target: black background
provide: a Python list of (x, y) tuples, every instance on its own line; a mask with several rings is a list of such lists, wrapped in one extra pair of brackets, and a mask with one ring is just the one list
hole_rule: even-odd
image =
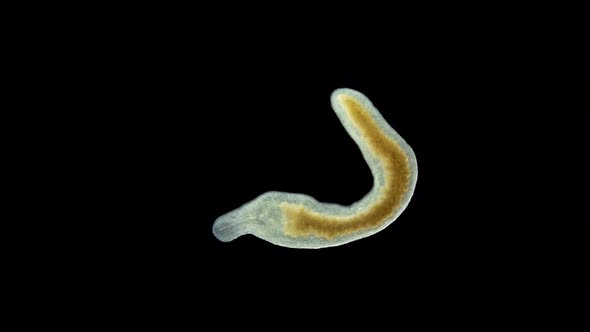
[[(58, 82), (18, 83), (5, 88), (9, 101), (1, 121), (4, 196), (0, 240), (4, 287), (139, 287), (216, 289), (262, 287), (326, 288), (359, 287), (391, 288), (444, 286), (477, 287), (587, 287), (588, 223), (585, 215), (585, 184), (586, 122), (581, 110), (587, 109), (586, 86), (580, 83), (507, 81), (369, 81), (355, 79), (314, 81)], [(350, 87), (366, 94), (403, 138), (412, 146), (418, 158), (419, 176), (415, 194), (405, 212), (392, 225), (376, 235), (343, 246), (320, 250), (298, 250), (278, 247), (249, 235), (226, 244), (216, 240), (210, 231), (215, 218), (270, 190), (307, 193), (321, 201), (351, 204), (370, 190), (372, 179), (362, 156), (330, 108), (329, 94), (338, 87)]]
[[(469, 325), (471, 331), (494, 325), (524, 329), (535, 322), (548, 329), (552, 319), (559, 331), (576, 316), (585, 317), (588, 299), (579, 289), (553, 292), (574, 295), (552, 299), (548, 287), (587, 287), (586, 263), (588, 255), (586, 132), (587, 83), (532, 81), (379, 81), (366, 79), (555, 79), (588, 77), (585, 37), (585, 11), (572, 8), (491, 4), (399, 3), (382, 8), (341, 3), (336, 6), (270, 5), (190, 2), (170, 6), (123, 4), (48, 4), (5, 9), (1, 79), (194, 79), (190, 82), (3, 82), (0, 91), (1, 202), (0, 227), (0, 295), (2, 328), (12, 317), (21, 328), (31, 323), (45, 328), (72, 324), (77, 332), (101, 324), (130, 330), (142, 323), (158, 330), (174, 330), (177, 324), (200, 330), (212, 323), (222, 330), (232, 325), (266, 327), (274, 317), (280, 321), (270, 327), (311, 329), (325, 326), (332, 330), (340, 324), (364, 330), (397, 326), (406, 318), (413, 328)], [(406, 212), (382, 233), (341, 247), (317, 251), (284, 249), (247, 236), (226, 245), (215, 240), (210, 229), (216, 217), (268, 190), (303, 192), (325, 201), (349, 204), (368, 192), (371, 182), (367, 166), (329, 107), (329, 93), (343, 85), (365, 92), (417, 153), (420, 172), (416, 192)], [(438, 293), (431, 286), (465, 286)], [(303, 81), (259, 81), (255, 79), (299, 79)], [(472, 287), (492, 287), (491, 291), (479, 292)], [(521, 291), (512, 287), (545, 287)]]

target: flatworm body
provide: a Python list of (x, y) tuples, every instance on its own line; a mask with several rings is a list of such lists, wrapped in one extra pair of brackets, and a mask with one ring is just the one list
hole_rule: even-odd
[(314, 249), (342, 245), (377, 233), (393, 222), (402, 212), (408, 204), (413, 194), (417, 179), (417, 162), (413, 150), (397, 132), (391, 128), (367, 97), (359, 92), (349, 89), (337, 89), (331, 96), (332, 107), (346, 130), (359, 147), (374, 177), (374, 185), (370, 192), (359, 201), (349, 206), (319, 202), (310, 196), (296, 193), (268, 192), (217, 219), (213, 226), (213, 233), (219, 240), (227, 242), (245, 234), (251, 234), (279, 246)]

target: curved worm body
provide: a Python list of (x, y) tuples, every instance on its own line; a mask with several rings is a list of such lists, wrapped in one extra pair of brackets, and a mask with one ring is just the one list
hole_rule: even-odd
[(331, 99), (332, 107), (346, 130), (359, 147), (374, 177), (374, 185), (370, 192), (359, 201), (349, 206), (319, 202), (312, 197), (301, 194), (277, 192), (267, 192), (237, 209), (219, 217), (213, 225), (213, 233), (219, 240), (227, 242), (245, 234), (251, 234), (279, 246), (314, 249), (342, 245), (377, 233), (393, 222), (403, 211), (408, 204), (413, 194), (417, 179), (417, 162), (413, 150), (397, 132), (391, 128), (367, 97), (359, 92), (349, 89), (337, 89), (332, 94)]

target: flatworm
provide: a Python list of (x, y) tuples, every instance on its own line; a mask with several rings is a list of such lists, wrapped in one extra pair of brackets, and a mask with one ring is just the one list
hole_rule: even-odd
[(311, 196), (296, 193), (268, 192), (217, 219), (212, 227), (214, 236), (225, 243), (245, 234), (251, 234), (279, 246), (298, 248), (315, 249), (342, 245), (374, 234), (382, 230), (398, 218), (408, 204), (413, 194), (417, 180), (417, 162), (414, 152), (401, 136), (389, 125), (368, 98), (358, 91), (343, 88), (335, 90), (331, 96), (332, 107), (346, 130), (360, 149), (372, 173), (374, 180), (373, 189), (359, 201), (349, 206), (319, 202)]

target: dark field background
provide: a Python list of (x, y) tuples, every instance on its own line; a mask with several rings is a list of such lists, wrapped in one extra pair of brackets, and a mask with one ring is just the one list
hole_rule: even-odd
[[(0, 331), (61, 331), (70, 326), (76, 331), (150, 330), (165, 331), (251, 330), (262, 330), (395, 331), (407, 321), (408, 331), (456, 330), (464, 325), (470, 331), (528, 331), (533, 324), (552, 331), (585, 330), (588, 308), (589, 252), (587, 133), (588, 83), (544, 79), (588, 79), (587, 18), (575, 7), (489, 3), (393, 3), (381, 8), (369, 3), (336, 4), (191, 2), (169, 3), (58, 3), (34, 4), (18, 2), (4, 5), (1, 79), (0, 100)], [(367, 165), (330, 108), (329, 93), (343, 86), (363, 91), (418, 154), (419, 176), (415, 194), (405, 212), (383, 232), (341, 247), (312, 251), (281, 248), (247, 235), (230, 243), (217, 242), (210, 231), (215, 218), (269, 190), (307, 193), (322, 201), (350, 204), (366, 194), (372, 183)]]
[[(7, 104), (0, 118), (2, 145), (2, 215), (0, 223), (0, 251), (3, 287), (132, 288), (173, 288), (212, 289), (266, 287), (320, 288), (495, 287), (587, 287), (590, 275), (585, 266), (590, 252), (586, 181), (587, 123), (582, 111), (588, 109), (587, 84), (559, 82), (494, 81), (373, 81), (336, 79), (320, 81), (65, 82), (16, 83), (6, 87)], [(345, 246), (320, 250), (298, 250), (278, 247), (248, 235), (229, 243), (218, 242), (210, 231), (215, 218), (270, 190), (307, 193), (321, 201), (350, 204), (369, 191), (372, 180), (367, 166), (330, 107), (329, 94), (338, 87), (349, 87), (365, 93), (418, 155), (419, 175), (415, 195), (403, 215), (381, 233)]]

